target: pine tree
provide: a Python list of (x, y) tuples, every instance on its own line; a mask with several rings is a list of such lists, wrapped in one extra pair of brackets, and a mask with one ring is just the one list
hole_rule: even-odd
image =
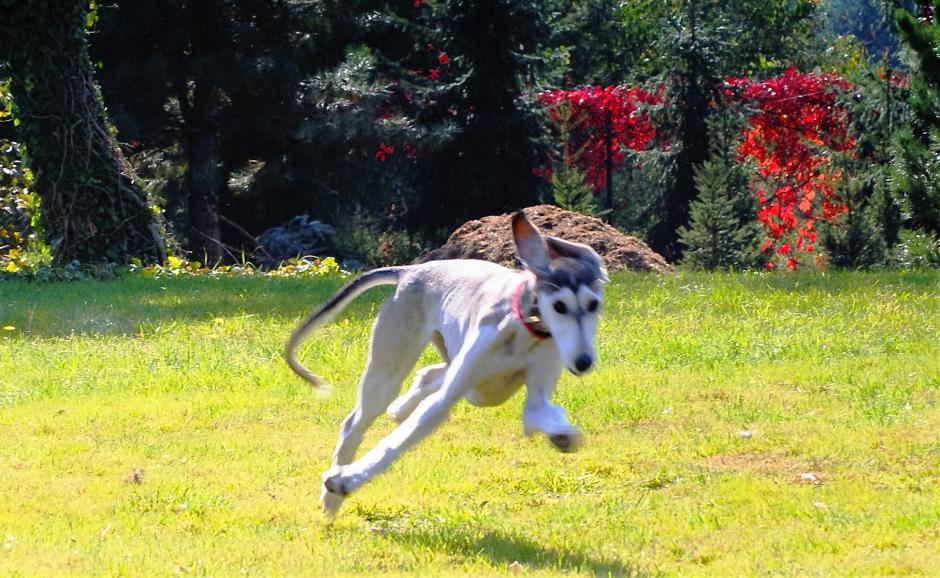
[(575, 166), (566, 166), (552, 175), (552, 190), (554, 203), (563, 209), (591, 216), (599, 216), (598, 210), (594, 200), (594, 195), (592, 189), (585, 179), (583, 173)]
[(572, 106), (566, 101), (555, 106), (549, 118), (554, 131), (558, 133), (559, 149), (552, 155), (555, 159), (551, 180), (553, 201), (560, 208), (592, 216), (600, 216), (594, 198), (594, 192), (578, 164), (584, 152), (585, 144), (576, 149), (572, 143), (572, 131), (583, 124), (584, 116), (576, 117)]
[(797, 61), (811, 36), (813, 15), (818, 3), (807, 0), (683, 0), (672, 2), (628, 2), (623, 16), (642, 21), (651, 16), (661, 18), (662, 33), (641, 68), (660, 71), (667, 91), (665, 114), (659, 125), (663, 132), (671, 132), (674, 144), (672, 177), (664, 184), (657, 223), (650, 230), (646, 241), (669, 260), (681, 259), (682, 247), (678, 240), (678, 229), (690, 224), (690, 204), (699, 193), (694, 180), (695, 171), (710, 154), (710, 136), (707, 121), (712, 114), (711, 103), (718, 100), (722, 79), (728, 76), (761, 74), (778, 69), (786, 63)]
[(875, 218), (877, 212), (870, 210), (847, 212), (846, 221), (833, 224), (829, 223), (823, 223), (822, 243), (828, 253), (831, 265), (842, 268), (868, 268), (882, 264), (885, 257), (885, 245)]
[(679, 228), (679, 242), (685, 246), (684, 263), (696, 268), (709, 269), (749, 268), (756, 265), (761, 257), (758, 245), (760, 229), (755, 220), (755, 203), (749, 191), (747, 175), (744, 168), (735, 157), (735, 137), (740, 126), (741, 116), (737, 111), (727, 110), (709, 119), (709, 129), (713, 136), (711, 146), (711, 157), (700, 165), (695, 172), (695, 183), (700, 196), (690, 204), (690, 226)]
[[(882, 180), (874, 166), (869, 144), (865, 138), (859, 138), (854, 155), (842, 153), (837, 161), (841, 177), (834, 190), (833, 199), (845, 207), (844, 213), (833, 220), (821, 220), (821, 241), (833, 266), (844, 268), (868, 268), (882, 264), (884, 260), (886, 247), (883, 196), (878, 192), (882, 187)], [(864, 127), (863, 118), (856, 118), (853, 124), (853, 133), (859, 134)]]
[(696, 170), (709, 156), (709, 117), (712, 112), (708, 103), (715, 98), (718, 85), (717, 62), (709, 48), (710, 40), (697, 28), (701, 17), (697, 0), (688, 0), (686, 26), (679, 30), (677, 41), (678, 50), (676, 54), (678, 66), (668, 74), (669, 100), (673, 104), (668, 109), (668, 124), (672, 125), (676, 141), (675, 170), (673, 183), (665, 190), (663, 219), (651, 232), (649, 243), (668, 260), (679, 260), (682, 256), (680, 237), (682, 230), (691, 223), (691, 204), (700, 192), (695, 179)]
[(894, 16), (903, 40), (919, 57), (919, 69), (912, 79), (910, 100), (911, 114), (910, 126), (899, 130), (895, 139), (893, 173), (893, 190), (904, 211), (908, 225), (926, 230), (936, 234), (940, 233), (940, 161), (936, 153), (940, 146), (940, 19), (940, 0), (934, 0), (933, 4), (923, 3), (923, 20), (919, 19), (905, 10), (899, 9)]
[[(282, 222), (298, 210), (278, 214), (287, 203), (272, 201), (252, 211), (239, 211), (240, 203), (229, 186), (232, 176), (253, 162), (280, 170), (279, 178), (289, 171), (280, 166), (289, 148), (295, 145), (299, 121), (304, 117), (302, 90), (317, 71), (334, 66), (344, 58), (344, 48), (354, 35), (345, 19), (355, 17), (358, 6), (339, 6), (337, 1), (306, 3), (283, 0), (124, 0), (102, 6), (97, 32), (92, 39), (92, 57), (101, 64), (99, 79), (122, 140), (140, 142), (149, 149), (162, 148), (169, 159), (179, 162), (184, 175), (167, 204), (180, 206), (183, 219), (178, 224), (187, 248), (195, 259), (215, 262), (222, 257), (237, 258), (237, 252), (227, 247), (243, 242), (244, 234), (225, 224), (248, 214), (248, 229), (269, 215), (273, 223)], [(291, 186), (288, 195), (297, 196), (298, 186)]]
[(701, 194), (690, 206), (691, 225), (679, 230), (680, 242), (685, 246), (684, 263), (693, 267), (711, 270), (716, 269), (747, 268), (754, 266), (759, 252), (756, 245), (757, 229), (753, 221), (744, 221), (740, 216), (735, 197), (746, 194), (746, 190), (734, 190), (731, 186), (733, 169), (721, 158), (713, 158), (704, 162), (696, 172), (696, 182)]
[(834, 162), (840, 176), (833, 186), (832, 200), (845, 208), (844, 212), (832, 220), (826, 219), (819, 220), (822, 244), (833, 266), (849, 268), (867, 268), (879, 265), (884, 261), (886, 247), (896, 242), (899, 217), (898, 208), (887, 189), (886, 160), (890, 109), (885, 104), (885, 90), (876, 79), (861, 77), (857, 81), (857, 91), (841, 98), (842, 104), (849, 113), (849, 132), (854, 142), (851, 152), (846, 150), (836, 155)]
[(500, 0), (446, 0), (436, 5), (435, 14), (439, 21), (441, 40), (436, 48), (446, 54), (453, 79), (434, 98), (436, 105), (428, 116), (430, 121), (453, 126), (451, 133), (441, 145), (418, 160), (416, 184), (421, 200), (421, 214), (417, 223), (433, 234), (470, 219), (520, 208), (537, 201), (538, 180), (530, 171), (544, 156), (539, 143), (542, 135), (538, 116), (520, 96), (523, 75), (530, 69), (538, 42), (540, 15), (537, 2)]

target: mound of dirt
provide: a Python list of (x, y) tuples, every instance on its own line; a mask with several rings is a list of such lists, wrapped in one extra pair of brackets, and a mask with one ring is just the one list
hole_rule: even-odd
[[(524, 209), (528, 219), (545, 234), (589, 245), (604, 259), (610, 271), (620, 270), (670, 272), (674, 269), (665, 259), (637, 238), (624, 234), (599, 219), (568, 211), (549, 205), (539, 205)], [(445, 259), (480, 259), (495, 262), (508, 267), (516, 267), (515, 250), (511, 233), (511, 214), (504, 214), (467, 222), (455, 230), (444, 245), (421, 256), (416, 263)]]

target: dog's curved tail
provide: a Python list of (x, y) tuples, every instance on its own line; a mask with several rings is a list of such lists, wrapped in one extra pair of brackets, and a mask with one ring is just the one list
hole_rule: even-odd
[(294, 372), (317, 388), (325, 387), (323, 380), (308, 369), (297, 359), (296, 354), (298, 346), (316, 328), (329, 320), (342, 310), (359, 295), (371, 288), (380, 285), (396, 285), (404, 268), (400, 267), (388, 267), (373, 270), (358, 277), (339, 290), (328, 300), (310, 314), (307, 318), (292, 334), (286, 345), (285, 354), (285, 359)]

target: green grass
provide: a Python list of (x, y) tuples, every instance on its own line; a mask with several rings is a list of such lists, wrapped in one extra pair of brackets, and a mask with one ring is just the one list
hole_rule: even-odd
[[(312, 393), (281, 361), (282, 344), (298, 319), (339, 285), (337, 280), (238, 278), (127, 279), (66, 284), (0, 283), (0, 575), (476, 575), (763, 575), (932, 575), (940, 566), (940, 273), (886, 273), (815, 275), (618, 275), (609, 288), (599, 343), (600, 368), (581, 380), (564, 376), (557, 397), (587, 436), (579, 454), (559, 454), (543, 439), (521, 437), (521, 396), (494, 410), (460, 405), (444, 426), (380, 477), (352, 496), (332, 528), (325, 525), (316, 502), (340, 421), (352, 406), (373, 312), (385, 294), (379, 289), (358, 300), (341, 319), (315, 334), (302, 354), (305, 361), (337, 386), (327, 399)], [(382, 417), (364, 444), (370, 446), (393, 426)], [(144, 470), (141, 484), (129, 480), (134, 469)]]

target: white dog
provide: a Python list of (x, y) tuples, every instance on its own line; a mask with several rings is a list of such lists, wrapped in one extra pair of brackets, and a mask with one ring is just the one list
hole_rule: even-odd
[[(400, 455), (434, 430), (448, 415), (452, 406), (462, 398), (477, 406), (496, 406), (509, 399), (525, 382), (527, 391), (523, 414), (524, 434), (543, 432), (560, 451), (574, 451), (581, 435), (569, 422), (563, 409), (549, 401), (564, 367), (577, 376), (587, 372), (596, 361), (594, 342), (606, 273), (601, 258), (588, 246), (544, 236), (520, 213), (513, 215), (512, 226), (517, 254), (525, 269), (517, 272), (486, 261), (454, 260), (372, 270), (349, 283), (318, 309), (294, 332), (286, 347), (286, 359), (295, 372), (318, 387), (324, 383), (296, 360), (296, 350), (303, 338), (369, 288), (384, 284), (398, 285), (394, 294), (384, 304), (373, 326), (367, 365), (360, 381), (357, 406), (343, 422), (331, 469), (325, 472), (321, 503), (327, 515), (334, 516), (347, 495), (390, 466)], [(400, 425), (358, 460), (352, 461), (367, 429), (386, 410)], [(398, 398), (402, 383), (429, 341), (433, 343), (444, 362), (419, 369), (409, 390)]]

